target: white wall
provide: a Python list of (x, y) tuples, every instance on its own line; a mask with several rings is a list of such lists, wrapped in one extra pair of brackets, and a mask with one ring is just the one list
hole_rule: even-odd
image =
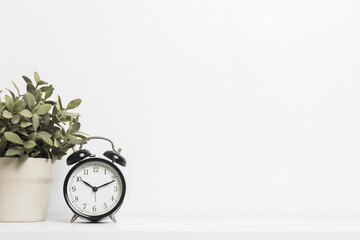
[[(360, 216), (360, 96), (359, 92), (360, 84), (360, 1), (340, 1), (259, 1), (202, 0), (166, 1), (67, 0), (63, 1), (0, 1), (0, 68), (1, 88), (11, 87), (11, 79), (22, 85), (21, 75), (32, 75), (32, 71), (38, 71), (43, 79), (53, 84), (60, 95), (67, 100), (78, 97), (84, 99), (80, 109), (84, 131), (94, 135), (108, 136), (123, 148), (123, 154), (128, 160), (128, 166), (123, 170), (128, 183), (128, 192), (119, 216), (135, 216)], [(49, 211), (50, 216), (71, 216), (62, 196), (62, 182), (69, 168), (60, 160)], [(88, 146), (94, 152), (101, 153), (109, 148), (105, 142)]]

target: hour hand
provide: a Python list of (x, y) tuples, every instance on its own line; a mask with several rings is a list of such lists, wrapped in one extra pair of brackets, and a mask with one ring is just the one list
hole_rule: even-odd
[(92, 188), (94, 187), (87, 182), (83, 180), (81, 180), (81, 181), (90, 187)]
[(100, 188), (112, 183), (113, 182), (116, 180), (113, 180), (111, 181), (99, 186), (98, 188)]

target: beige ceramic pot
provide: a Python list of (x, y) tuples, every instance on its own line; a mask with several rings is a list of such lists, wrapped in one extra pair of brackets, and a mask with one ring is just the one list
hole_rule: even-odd
[(30, 222), (43, 221), (46, 219), (51, 185), (54, 179), (55, 165), (53, 160), (42, 158), (30, 158), (20, 164), (17, 158), (0, 157), (0, 222)]

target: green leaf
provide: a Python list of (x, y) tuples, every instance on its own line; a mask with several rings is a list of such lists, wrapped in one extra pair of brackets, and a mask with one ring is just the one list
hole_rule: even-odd
[(7, 127), (4, 127), (0, 129), (0, 134), (4, 132), (6, 128)]
[(32, 122), (34, 130), (35, 131), (36, 131), (39, 125), (39, 116), (37, 114), (33, 114)]
[(29, 156), (26, 154), (24, 154), (19, 157), (19, 161), (20, 163), (28, 159)]
[(30, 122), (22, 121), (21, 123), (21, 127), (24, 128), (25, 128), (32, 125), (32, 123)]
[(35, 103), (35, 99), (34, 95), (29, 92), (28, 91), (25, 95), (25, 99), (30, 110), (31, 109), (32, 109)]
[(16, 96), (15, 95), (11, 90), (6, 88), (6, 90), (8, 90), (11, 95), (13, 100), (15, 100)]
[[(46, 104), (50, 104), (54, 106), (57, 104), (53, 101), (48, 100), (43, 102)], [(53, 108), (56, 109), (56, 107)]]
[(33, 157), (33, 158), (40, 154), (42, 152), (39, 151), (34, 152), (32, 155), (31, 153), (31, 157)]
[(46, 149), (44, 149), (47, 156), (47, 158), (49, 158), (50, 160), (51, 156), (51, 155), (49, 151), (47, 150), (49, 149), (44, 148)]
[(69, 140), (72, 139), (76, 139), (75, 135), (68, 133), (70, 134), (66, 134), (66, 136)]
[(8, 112), (10, 111), (4, 110), (2, 114), (3, 117), (7, 119), (11, 119), (13, 117), (12, 113)]
[(67, 110), (76, 108), (77, 107), (81, 104), (81, 99), (75, 99), (71, 101), (70, 102), (67, 106), (66, 108)]
[(36, 145), (35, 141), (31, 140), (28, 141), (24, 143), (24, 148), (26, 149), (30, 149), (35, 147)]
[(62, 110), (60, 113), (62, 116), (71, 117), (75, 118), (79, 116), (79, 114), (77, 113), (67, 112), (66, 110)]
[(20, 100), (16, 102), (15, 101), (14, 108), (14, 112), (19, 112), (25, 107), (25, 103), (24, 100)]
[(76, 145), (81, 144), (82, 140), (83, 139), (70, 139), (72, 140), (69, 141), (67, 142), (73, 145)]
[(11, 132), (4, 132), (4, 135), (7, 141), (18, 144), (23, 144), (23, 142), (19, 136), (15, 133)]
[(35, 140), (36, 138), (37, 133), (30, 133), (32, 134), (28, 135), (27, 139), (30, 140)]
[(34, 72), (34, 78), (36, 83), (38, 84), (39, 80), (40, 82), (40, 77), (38, 73), (36, 72)]
[(71, 133), (77, 133), (80, 129), (80, 123), (76, 123), (74, 124), (73, 124), (70, 130)]
[(52, 136), (49, 132), (43, 131), (41, 131), (36, 134), (39, 135), (45, 136), (49, 138), (53, 137)]
[(37, 90), (37, 92), (35, 96), (36, 101), (39, 102), (42, 100), (42, 92), (39, 90)]
[(1, 137), (0, 148), (0, 153), (3, 154), (5, 149), (7, 145), (7, 141), (4, 136)]
[(20, 121), (20, 116), (18, 115), (17, 115), (13, 116), (13, 118), (11, 119), (11, 123), (15, 125), (16, 124)]
[(66, 136), (66, 132), (63, 126), (61, 126), (61, 132), (63, 136)]
[(73, 134), (77, 137), (83, 139), (87, 138), (87, 137), (81, 134)]
[(39, 133), (38, 131), (37, 138), (40, 138), (42, 141), (51, 146), (53, 145), (53, 143), (51, 139), (51, 134), (48, 134), (50, 133), (44, 131), (40, 131)]
[(33, 115), (29, 110), (25, 109), (21, 111), (20, 114), (22, 116), (27, 118), (31, 118)]
[(70, 117), (69, 124), (69, 130), (71, 130), (73, 125), (73, 117)]
[(21, 95), (18, 87), (15, 83), (16, 82), (12, 81), (13, 84), (16, 89), (19, 96)]
[(58, 101), (60, 109), (61, 110), (63, 110), (63, 107), (61, 99), (59, 95), (58, 96)]
[(56, 139), (54, 139), (54, 147), (57, 148), (59, 147), (59, 145)]
[(23, 76), (22, 77), (28, 85), (29, 82), (30, 83), (32, 83), (31, 79), (27, 78), (29, 77)]
[(50, 115), (51, 114), (48, 113), (44, 114), (43, 118), (44, 122), (44, 125), (47, 127), (49, 125), (50, 121)]
[(54, 89), (52, 85), (48, 86), (45, 86), (40, 88), (41, 91), (46, 93), (47, 92), (52, 92)]
[(58, 115), (53, 115), (52, 117), (52, 121), (56, 124), (58, 124), (62, 121), (56, 116)]
[(58, 138), (65, 139), (64, 135), (62, 134), (61, 130), (57, 130), (54, 134), (55, 138)]
[(39, 115), (42, 115), (49, 112), (52, 107), (52, 105), (50, 104), (44, 104), (42, 105), (38, 105), (40, 106), (36, 109), (35, 113)]
[(17, 132), (27, 137), (28, 135), (27, 131), (25, 129), (21, 128), (19, 128)]
[(36, 90), (35, 86), (31, 83), (28, 83), (27, 86), (27, 91), (33, 94), (34, 96), (36, 94)]
[(37, 82), (37, 85), (45, 85), (49, 83), (46, 82), (41, 80)]
[(7, 150), (5, 154), (6, 157), (18, 155), (22, 155), (24, 151), (25, 150), (21, 147), (19, 147), (15, 146), (17, 147), (12, 147)]
[(53, 117), (57, 115), (58, 113), (58, 104), (54, 102), (54, 104), (51, 104), (54, 106), (52, 110), (52, 113)]
[(67, 154), (62, 151), (58, 151), (56, 152), (51, 152), (52, 158), (54, 160), (58, 160), (63, 159), (61, 158)]
[(6, 95), (5, 96), (5, 105), (7, 109), (11, 112), (13, 112), (14, 106), (14, 102), (12, 98), (10, 96)]
[(45, 99), (47, 99), (52, 96), (53, 92), (54, 91), (48, 91), (50, 92), (46, 92), (45, 95)]
[(16, 125), (11, 125), (10, 128), (10, 130), (8, 131), (13, 132), (17, 132), (20, 128), (20, 126)]

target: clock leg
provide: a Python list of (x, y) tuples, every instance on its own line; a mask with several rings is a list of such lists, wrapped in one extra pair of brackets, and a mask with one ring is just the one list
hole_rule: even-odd
[(116, 220), (114, 214), (110, 214), (112, 215), (109, 215), (109, 217), (115, 224), (116, 222)]
[(73, 217), (72, 217), (70, 222), (73, 223), (78, 217), (78, 215), (76, 214), (74, 214)]

